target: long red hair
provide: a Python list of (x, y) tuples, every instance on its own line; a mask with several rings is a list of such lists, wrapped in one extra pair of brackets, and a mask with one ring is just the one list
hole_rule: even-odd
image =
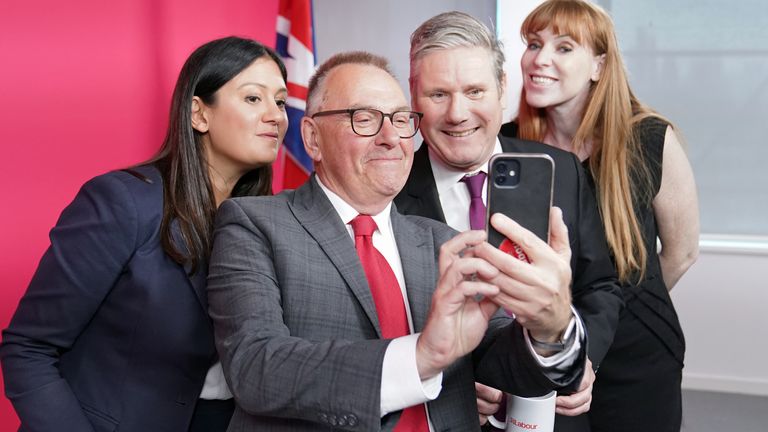
[[(605, 227), (607, 240), (615, 259), (619, 280), (629, 282), (635, 275), (644, 276), (648, 252), (645, 247), (641, 230), (633, 205), (650, 205), (653, 198), (650, 186), (650, 175), (643, 160), (642, 144), (633, 132), (635, 124), (650, 116), (661, 117), (649, 108), (641, 104), (630, 89), (624, 64), (620, 54), (612, 20), (604, 10), (588, 1), (576, 0), (548, 0), (535, 9), (522, 24), (521, 36), (525, 42), (529, 35), (549, 28), (556, 34), (566, 34), (582, 45), (590, 46), (595, 54), (605, 56), (599, 80), (592, 84), (581, 122), (573, 140), (573, 151), (577, 153), (589, 141), (592, 145), (589, 166), (596, 183), (599, 208)], [(547, 132), (545, 109), (528, 106), (524, 89), (520, 101), (518, 120), (520, 138), (542, 141)], [(632, 190), (632, 179), (641, 182), (639, 188)]]

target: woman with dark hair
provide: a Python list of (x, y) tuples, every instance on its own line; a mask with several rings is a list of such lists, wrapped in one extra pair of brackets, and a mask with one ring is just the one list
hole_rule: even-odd
[(87, 182), (62, 214), (50, 234), (51, 242), (4, 335), (0, 350), (6, 393), (20, 418), (22, 431), (76, 430), (81, 431), (225, 431), (234, 406), (216, 356), (211, 322), (208, 316), (205, 283), (215, 213), (219, 204), (230, 196), (271, 194), (271, 165), (286, 129), (286, 69), (273, 51), (252, 40), (230, 37), (209, 42), (193, 52), (182, 68), (173, 94), (168, 132), (156, 157), (132, 168), (106, 173)]
[[(698, 251), (699, 218), (696, 191), (692, 170), (674, 128), (669, 121), (639, 101), (630, 88), (611, 19), (607, 13), (591, 2), (582, 0), (546, 0), (526, 18), (520, 31), (528, 47), (522, 57), (523, 89), (517, 121), (502, 126), (502, 134), (542, 142), (574, 153), (587, 165), (592, 176), (606, 235), (623, 290), (625, 302), (613, 344), (596, 372), (589, 421), (591, 431), (679, 431), (681, 424), (681, 382), (685, 345), (681, 326), (668, 292), (695, 261)], [(662, 246), (657, 254), (657, 239)]]

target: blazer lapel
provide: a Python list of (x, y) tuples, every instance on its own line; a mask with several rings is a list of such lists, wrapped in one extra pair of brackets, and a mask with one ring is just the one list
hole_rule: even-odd
[(355, 249), (353, 240), (330, 202), (316, 182), (314, 174), (303, 186), (296, 190), (293, 200), (289, 201), (289, 207), (298, 221), (326, 254), (347, 284), (375, 328), (377, 335), (381, 338), (381, 331), (374, 302), (367, 281), (365, 274)]
[[(205, 313), (208, 313), (206, 286), (207, 280), (207, 263), (204, 262), (199, 265), (197, 270), (195, 273), (191, 273), (191, 266), (188, 261), (184, 266), (184, 270), (193, 291)], [(178, 224), (176, 220), (174, 220), (171, 225), (172, 236), (175, 244), (178, 250), (187, 251), (186, 243), (181, 239), (183, 238)]]
[(499, 140), (501, 144), (502, 150), (504, 152), (521, 152), (523, 151), (520, 147), (521, 140), (511, 137), (499, 135)]
[(395, 199), (395, 203), (401, 213), (417, 215), (440, 221), (445, 223), (445, 218), (439, 198), (430, 162), (426, 143), (422, 143), (421, 147), (414, 155), (414, 159), (410, 174), (404, 188)]
[(415, 225), (399, 213), (393, 205), (391, 215), (392, 225), (398, 249), (401, 259), (408, 298), (415, 332), (419, 332), (423, 329), (430, 306), (433, 291), (435, 287), (436, 267), (434, 243), (432, 239), (431, 232)]

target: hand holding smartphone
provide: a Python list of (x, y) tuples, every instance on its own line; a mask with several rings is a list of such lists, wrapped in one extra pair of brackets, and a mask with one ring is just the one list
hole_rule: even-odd
[(525, 261), (531, 262), (520, 247), (496, 231), (490, 224), (490, 216), (496, 213), (504, 214), (548, 243), (549, 237), (549, 214), (552, 203), (555, 161), (548, 155), (535, 153), (503, 153), (493, 156), (489, 162), (487, 193), (487, 212), (486, 223), (489, 243), (503, 251)]

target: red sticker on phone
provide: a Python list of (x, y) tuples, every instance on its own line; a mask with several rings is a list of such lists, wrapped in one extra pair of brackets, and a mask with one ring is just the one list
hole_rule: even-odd
[(530, 260), (520, 246), (514, 242), (508, 239), (504, 239), (499, 247), (500, 250), (520, 260), (525, 262), (530, 263)]

